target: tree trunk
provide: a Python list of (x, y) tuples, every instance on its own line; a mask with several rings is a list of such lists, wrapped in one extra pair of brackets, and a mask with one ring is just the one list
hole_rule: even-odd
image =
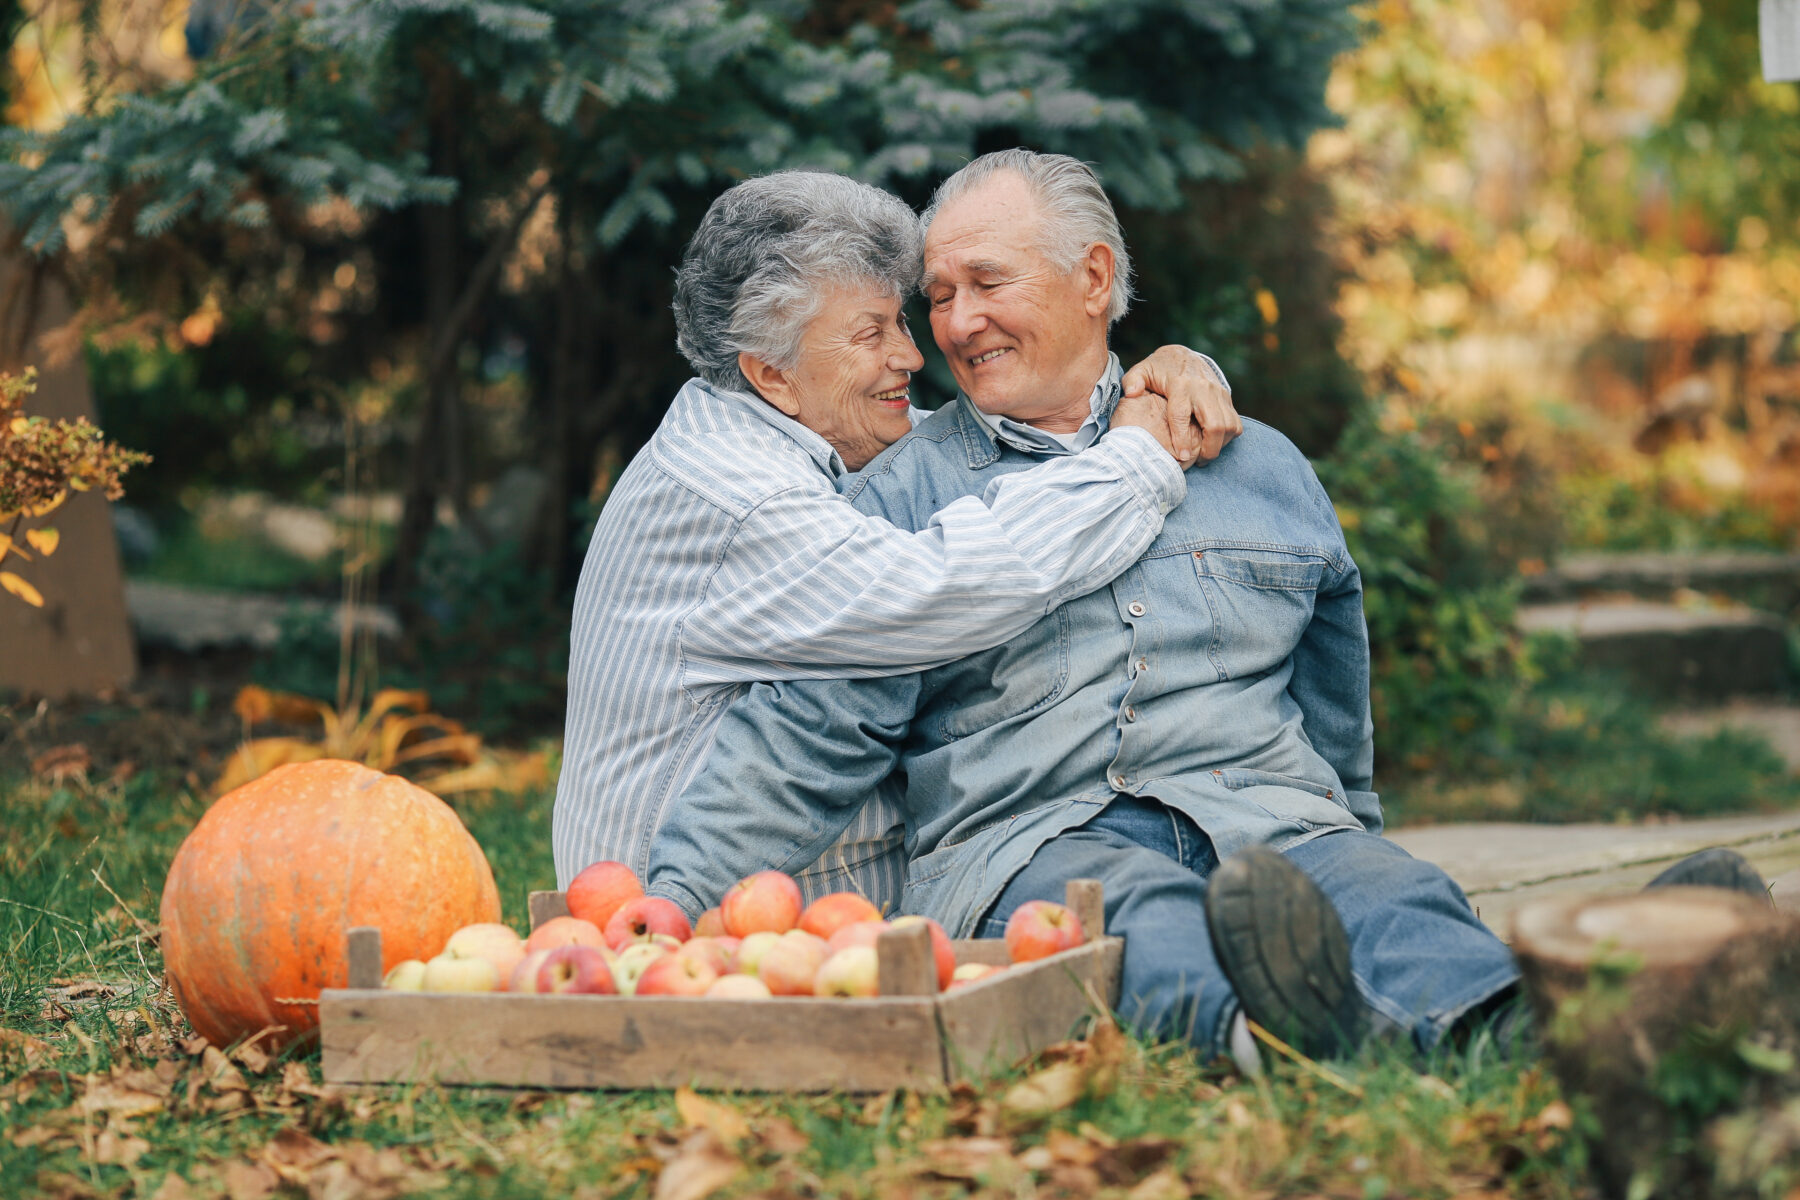
[(1780, 1106), (1800, 1095), (1800, 921), (1750, 897), (1716, 888), (1665, 888), (1623, 896), (1548, 900), (1522, 909), (1516, 917), (1514, 948), (1542, 1028), (1548, 1059), (1571, 1097), (1587, 1105), (1595, 1120), (1591, 1149), (1604, 1187), (1611, 1196), (1690, 1198), (1752, 1196), (1769, 1166), (1755, 1157), (1770, 1145), (1765, 1133), (1790, 1121)]

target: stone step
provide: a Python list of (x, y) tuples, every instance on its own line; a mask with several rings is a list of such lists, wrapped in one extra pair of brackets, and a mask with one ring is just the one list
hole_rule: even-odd
[(1658, 720), (1663, 727), (1671, 732), (1687, 736), (1704, 736), (1726, 729), (1761, 735), (1785, 760), (1792, 771), (1800, 774), (1800, 705), (1782, 704), (1761, 704), (1745, 701), (1704, 709), (1685, 709), (1664, 713)]
[(392, 611), (376, 606), (349, 607), (340, 603), (275, 594), (226, 591), (135, 579), (125, 582), (126, 606), (139, 644), (171, 647), (184, 653), (243, 648), (270, 649), (278, 643), (284, 622), (295, 617), (336, 621), (335, 630), (346, 620), (373, 629), (378, 637), (391, 638), (399, 636), (399, 624)]
[(1741, 696), (1781, 694), (1791, 686), (1787, 629), (1780, 617), (1738, 604), (1675, 604), (1636, 600), (1525, 605), (1518, 612), (1518, 626), (1525, 633), (1559, 633), (1577, 640), (1583, 665), (1624, 675), (1655, 699), (1720, 700)]
[(1769, 881), (1800, 868), (1800, 812), (1633, 825), (1606, 823), (1565, 824), (1478, 823), (1401, 828), (1388, 835), (1417, 858), (1437, 863), (1462, 886), (1481, 919), (1505, 939), (1510, 937), (1512, 914), (1528, 902), (1545, 897), (1578, 893), (1605, 895), (1637, 890), (1677, 859), (1712, 846), (1728, 846), (1745, 855)]
[(1668, 599), (1686, 591), (1718, 596), (1776, 613), (1788, 613), (1800, 606), (1800, 554), (1747, 551), (1710, 551), (1702, 552), (1588, 553), (1568, 555), (1552, 569), (1524, 579), (1524, 598), (1528, 603), (1564, 602), (1624, 593), (1642, 599)]

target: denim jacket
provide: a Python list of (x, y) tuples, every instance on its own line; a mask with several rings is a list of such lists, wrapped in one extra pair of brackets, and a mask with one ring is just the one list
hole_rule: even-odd
[[(812, 861), (875, 788), (901, 788), (908, 862), (903, 909), (935, 917), (955, 936), (970, 936), (1006, 884), (1047, 840), (1086, 822), (1119, 793), (1150, 797), (1187, 814), (1210, 836), (1221, 859), (1250, 845), (1286, 846), (1340, 828), (1382, 829), (1380, 802), (1373, 792), (1368, 650), (1360, 581), (1329, 500), (1304, 456), (1275, 429), (1245, 418), (1245, 430), (1212, 464), (1187, 471), (1188, 495), (1144, 554), (1110, 585), (1063, 604), (1015, 639), (942, 667), (889, 678), (798, 681), (755, 685), (726, 713), (707, 764), (670, 810), (651, 854), (650, 890), (697, 914), (739, 877), (763, 868), (793, 870)], [(1030, 468), (1036, 459), (1000, 442), (963, 397), (871, 462), (845, 489), (852, 504), (912, 529), (956, 497), (981, 493), (997, 474)]]

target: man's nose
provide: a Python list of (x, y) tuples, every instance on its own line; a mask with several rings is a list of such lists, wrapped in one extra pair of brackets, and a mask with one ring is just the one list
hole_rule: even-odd
[(944, 333), (952, 344), (964, 344), (985, 330), (987, 322), (984, 309), (977, 298), (965, 292), (958, 291), (941, 311)]

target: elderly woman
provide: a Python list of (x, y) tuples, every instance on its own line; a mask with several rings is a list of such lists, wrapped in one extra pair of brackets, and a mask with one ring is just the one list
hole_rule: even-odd
[[(788, 171), (737, 185), (712, 204), (687, 248), (675, 287), (678, 347), (698, 374), (679, 391), (659, 429), (615, 485), (593, 536), (575, 602), (564, 761), (554, 813), (554, 856), (561, 885), (592, 861), (622, 861), (642, 876), (661, 815), (703, 763), (726, 703), (754, 681), (901, 673), (963, 657), (1010, 639), (1063, 601), (1108, 583), (1142, 554), (1186, 491), (1176, 440), (1190, 440), (1189, 412), (1207, 404), (1211, 455), (1238, 426), (1225, 394), (1189, 351), (1169, 346), (1135, 370), (1126, 391), (1166, 382), (1170, 403), (1150, 394), (1122, 401), (1104, 438), (1086, 451), (1001, 480), (983, 497), (954, 500), (917, 534), (860, 513), (838, 495), (837, 484), (911, 429), (909, 376), (923, 365), (901, 309), (920, 276), (922, 236), (916, 215), (893, 195), (836, 175)], [(857, 889), (879, 903), (898, 900), (903, 870), (897, 809), (876, 796), (841, 840), (800, 878), (807, 895)]]

